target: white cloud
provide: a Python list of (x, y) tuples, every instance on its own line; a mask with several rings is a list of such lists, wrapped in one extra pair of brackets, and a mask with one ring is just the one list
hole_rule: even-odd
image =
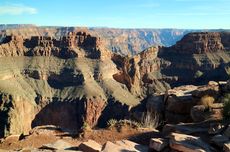
[(7, 4), (9, 5), (0, 6), (0, 15), (13, 15), (28, 14), (35, 14), (37, 13), (37, 9), (32, 7), (27, 6), (18, 4), (9, 4), (11, 5)]

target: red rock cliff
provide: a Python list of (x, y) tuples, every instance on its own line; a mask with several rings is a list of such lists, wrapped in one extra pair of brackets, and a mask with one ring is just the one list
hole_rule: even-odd
[(184, 36), (181, 40), (176, 43), (173, 48), (179, 53), (196, 54), (206, 53), (209, 52), (216, 52), (225, 50), (225, 49), (222, 43), (222, 39), (220, 33), (216, 32), (200, 32), (198, 33), (191, 33)]

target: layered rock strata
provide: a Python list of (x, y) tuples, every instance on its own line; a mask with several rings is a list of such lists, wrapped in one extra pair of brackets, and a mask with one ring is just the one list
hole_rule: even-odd
[[(153, 94), (161, 94), (167, 92), (172, 87), (187, 84), (203, 84), (210, 80), (224, 80), (228, 79), (230, 57), (229, 54), (229, 33), (192, 33), (187, 35), (175, 45), (171, 47), (152, 47), (134, 56), (124, 56), (114, 53), (106, 49), (103, 39), (93, 35), (86, 30), (75, 32), (71, 32), (59, 38), (47, 36), (38, 36), (24, 37), (21, 35), (11, 35), (7, 36), (1, 41), (0, 48), (0, 94), (1, 136), (12, 134), (26, 133), (32, 127), (40, 125), (56, 125), (69, 130), (75, 131), (81, 128), (84, 123), (91, 127), (100, 126), (105, 126), (107, 121), (112, 118), (117, 119), (123, 119), (129, 117), (133, 112), (138, 114), (138, 107), (146, 104), (145, 100)], [(169, 122), (183, 122), (192, 121), (190, 114), (191, 107), (198, 103), (191, 95), (182, 97), (171, 94), (166, 99), (161, 99), (164, 103), (161, 112), (164, 111), (161, 118)], [(147, 101), (147, 105), (155, 104), (155, 98), (153, 103)], [(176, 105), (180, 105), (184, 107), (182, 111)], [(192, 99), (193, 102), (187, 104)]]

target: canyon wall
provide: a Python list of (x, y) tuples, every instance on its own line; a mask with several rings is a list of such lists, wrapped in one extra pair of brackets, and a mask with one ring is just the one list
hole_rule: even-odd
[(203, 84), (210, 80), (227, 80), (229, 77), (229, 64), (230, 60), (229, 49), (229, 43), (230, 33), (226, 32), (206, 32), (190, 33), (186, 35), (174, 45), (170, 47), (157, 46), (151, 47), (136, 55), (132, 56), (125, 56), (113, 52), (107, 48), (106, 40), (90, 30), (82, 29), (74, 32), (70, 32), (58, 38), (55, 36), (41, 36), (40, 34), (31, 36), (19, 33), (6, 35), (2, 38), (0, 45), (0, 123), (1, 137), (11, 134), (27, 133), (33, 127), (40, 125), (56, 125), (71, 131), (76, 131), (86, 124), (90, 127), (101, 126), (105, 126), (106, 122), (111, 118), (120, 119), (128, 118), (131, 112), (138, 113), (137, 107), (143, 104), (146, 98), (154, 94), (159, 94), (164, 93), (171, 87), (187, 84)]
[(70, 32), (75, 32), (79, 30), (87, 30), (94, 35), (102, 38), (104, 42), (104, 46), (108, 49), (116, 53), (124, 55), (130, 54), (134, 55), (151, 46), (156, 45), (170, 46), (174, 44), (179, 40), (186, 34), (194, 30), (174, 29), (126, 29), (104, 28), (94, 28), (72, 27), (40, 27), (33, 25), (0, 25), (0, 30), (2, 30), (0, 33), (0, 39), (6, 35), (14, 34), (29, 38), (32, 36), (49, 36), (59, 38), (66, 35)]
[(204, 84), (209, 81), (214, 80), (218, 81), (225, 80), (229, 78), (229, 60), (230, 62), (229, 53), (229, 45), (228, 47), (230, 41), (228, 41), (230, 36), (229, 32), (222, 33), (214, 32), (201, 32), (197, 33), (190, 33), (183, 37), (181, 41), (179, 41), (174, 45), (172, 47), (164, 48), (159, 52), (159, 57), (171, 63), (170, 65), (162, 69), (162, 74), (169, 76), (177, 77), (177, 80), (170, 83), (174, 86), (185, 84)]

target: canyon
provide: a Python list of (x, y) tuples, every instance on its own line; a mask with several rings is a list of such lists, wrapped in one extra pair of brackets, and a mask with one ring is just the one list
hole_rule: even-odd
[(0, 25), (1, 32), (0, 37), (4, 37), (6, 35), (14, 34), (19, 35), (23, 35), (23, 37), (40, 36), (51, 36), (57, 38), (57, 39), (68, 34), (70, 32), (87, 29), (91, 33), (98, 37), (100, 37), (103, 39), (105, 47), (112, 51), (120, 54), (125, 55), (129, 54), (134, 55), (154, 45), (171, 46), (177, 41), (181, 39), (184, 35), (188, 33), (197, 30), (175, 29), (128, 29), (106, 28), (97, 28), (75, 27), (40, 27), (35, 25), (25, 24), (26, 25), (21, 24), (17, 25), (16, 23), (12, 25)]
[[(157, 112), (160, 119), (166, 123), (176, 124), (180, 122), (187, 123), (193, 122), (195, 118), (190, 115), (191, 109), (196, 106), (203, 95), (211, 95), (215, 97), (222, 93), (220, 84), (216, 83), (207, 85), (210, 81), (220, 82), (229, 80), (230, 66), (230, 32), (197, 32), (174, 30), (169, 30), (154, 32), (150, 30), (132, 30), (81, 28), (62, 28), (46, 27), (41, 28), (31, 25), (27, 27), (11, 28), (2, 28), (0, 46), (0, 138), (16, 134), (28, 134), (32, 128), (47, 125), (59, 126), (69, 132), (78, 132), (86, 124), (91, 128), (106, 127), (107, 122), (112, 119), (120, 120), (125, 119), (131, 119), (141, 122), (143, 117), (149, 112), (153, 117)], [(170, 35), (167, 41), (164, 39)]]

